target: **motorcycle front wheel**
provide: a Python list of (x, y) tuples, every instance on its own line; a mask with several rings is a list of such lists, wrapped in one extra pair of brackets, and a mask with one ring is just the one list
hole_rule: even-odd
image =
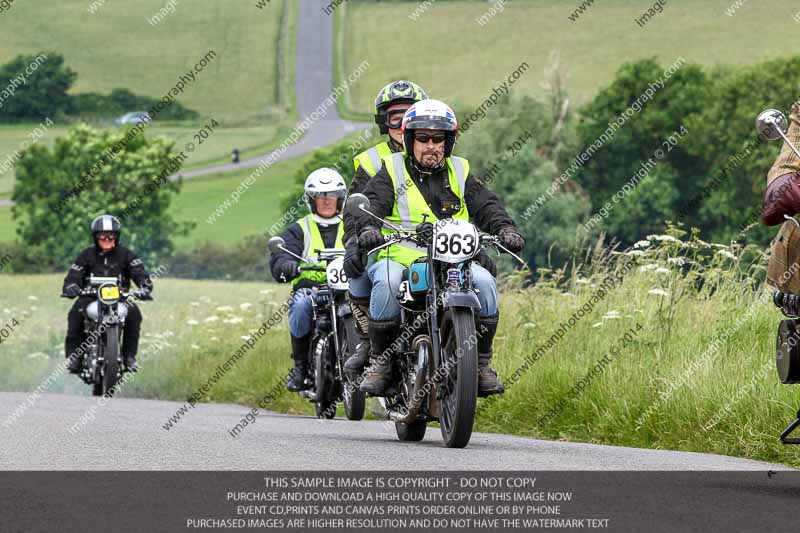
[(119, 359), (120, 355), (119, 330), (117, 325), (107, 328), (106, 335), (106, 342), (104, 348), (104, 369), (102, 383), (102, 394), (114, 395), (113, 388), (117, 385), (120, 375)]
[(332, 335), (318, 338), (314, 347), (314, 367), (315, 373), (314, 377), (315, 391), (317, 398), (315, 402), (315, 410), (318, 418), (333, 419), (336, 413), (336, 400), (332, 397), (334, 393), (333, 388), (334, 383), (333, 368), (333, 353), (334, 349)]
[(442, 324), (441, 364), (447, 369), (441, 384), (441, 404), (440, 421), (441, 433), (446, 446), (452, 448), (463, 448), (468, 444), (471, 437), (476, 409), (478, 387), (477, 346), (473, 313), (470, 308), (451, 308), (444, 313)]
[(365, 393), (356, 386), (350, 382), (349, 378), (344, 374), (344, 364), (350, 356), (354, 353), (358, 338), (353, 317), (348, 317), (343, 320), (344, 327), (340, 328), (340, 341), (339, 345), (341, 351), (340, 362), (342, 370), (342, 375), (345, 382), (343, 384), (343, 393), (345, 409), (345, 413), (348, 420), (358, 421), (363, 419), (365, 412), (366, 400)]

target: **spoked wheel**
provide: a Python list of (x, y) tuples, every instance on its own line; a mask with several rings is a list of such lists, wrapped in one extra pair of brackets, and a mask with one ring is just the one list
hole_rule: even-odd
[(114, 395), (113, 388), (117, 385), (120, 375), (120, 369), (119, 360), (120, 354), (119, 331), (118, 326), (114, 326), (107, 329), (106, 334), (106, 341), (104, 353), (104, 370), (102, 378), (102, 394)]
[(476, 409), (478, 385), (477, 355), (477, 345), (475, 337), (475, 326), (472, 310), (464, 308), (452, 308), (447, 311), (443, 318), (442, 329), (442, 351), (441, 364), (448, 370), (441, 385), (441, 405), (440, 422), (442, 437), (447, 447), (462, 448), (467, 445), (471, 437)]
[[(395, 422), (397, 436), (400, 441), (409, 442), (417, 442), (423, 440), (426, 432), (427, 425), (427, 421), (423, 420), (416, 420), (409, 423)], [(401, 396), (406, 406), (408, 403), (415, 393), (415, 382), (413, 373), (409, 373), (405, 384), (402, 388)], [(418, 348), (418, 360), (430, 361), (430, 345), (426, 342), (421, 342)]]
[(343, 382), (343, 396), (346, 416), (349, 420), (353, 420), (357, 421), (363, 419), (365, 411), (366, 400), (365, 393), (356, 386), (350, 382), (349, 378), (344, 374), (344, 364), (347, 360), (354, 352), (358, 339), (353, 318), (351, 317), (343, 319), (344, 327), (340, 328), (340, 341), (339, 345), (342, 353), (340, 358)]
[(336, 401), (333, 397), (334, 393), (333, 372), (333, 353), (334, 349), (331, 335), (328, 335), (318, 339), (314, 348), (314, 362), (315, 372), (314, 381), (317, 400), (315, 404), (317, 418), (334, 419), (336, 412)]

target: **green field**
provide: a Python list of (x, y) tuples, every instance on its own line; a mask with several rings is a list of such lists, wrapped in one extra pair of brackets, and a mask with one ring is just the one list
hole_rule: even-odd
[[(670, 0), (660, 14), (640, 28), (635, 21), (653, 3), (624, 0), (604, 0), (593, 5), (574, 22), (567, 17), (581, 4), (580, 0), (561, 1), (529, 0), (523, 2), (506, 2), (505, 9), (481, 26), (477, 21), (493, 4), (489, 2), (467, 1), (434, 2), (415, 22), (408, 18), (424, 2), (350, 2), (336, 10), (343, 17), (343, 71), (350, 74), (365, 59), (371, 66), (351, 90), (352, 111), (372, 114), (373, 99), (379, 88), (395, 78), (411, 79), (421, 84), (431, 97), (462, 105), (477, 106), (524, 61), (531, 66), (512, 88), (516, 94), (541, 93), (546, 68), (552, 65), (551, 53), (558, 53), (560, 66), (567, 72), (566, 84), (570, 97), (578, 103), (586, 102), (613, 78), (614, 72), (622, 63), (656, 55), (662, 64), (669, 65), (679, 57), (705, 65), (724, 64), (728, 65), (751, 64), (795, 53), (787, 43), (793, 42), (799, 26), (791, 18), (799, 10), (795, 1), (748, 2), (733, 16), (725, 15), (732, 0)], [(397, 28), (398, 38), (386, 37), (387, 24)]]
[[(779, 444), (778, 435), (799, 407), (795, 388), (779, 384), (774, 369), (774, 334), (780, 315), (766, 296), (750, 291), (733, 267), (747, 269), (744, 261), (728, 259), (732, 248), (651, 238), (649, 244), (624, 256), (635, 261), (628, 267), (601, 262), (556, 285), (557, 275), (525, 290), (509, 280), (501, 289), (501, 321), (495, 344), (495, 364), (507, 388), (506, 395), (480, 401), (476, 429), (544, 438), (650, 448), (720, 453), (800, 466), (800, 449)], [(145, 316), (141, 373), (122, 395), (184, 401), (241, 343), (246, 334), (279, 307), (288, 289), (278, 285), (163, 279), (156, 282), (156, 301), (142, 305)], [(67, 302), (56, 297), (64, 276), (60, 275), (0, 276), (0, 324), (15, 318), (21, 323), (0, 352), (0, 390), (32, 390), (61, 358)], [(206, 397), (205, 401), (253, 404), (279, 382), (290, 364), (288, 335), (284, 321), (270, 332)], [(286, 412), (312, 414), (311, 404), (285, 392), (269, 408)], [(51, 390), (89, 392), (75, 378), (63, 376)], [(570, 320), (605, 285), (604, 296), (575, 321)], [(149, 355), (156, 340), (169, 343), (158, 355)], [(563, 324), (571, 325), (557, 341), (550, 341)], [(587, 378), (602, 358), (608, 359), (600, 371)], [(696, 267), (680, 268), (681, 259)], [(577, 395), (569, 392), (583, 380)], [(605, 281), (613, 274), (614, 286)]]
[(161, 0), (139, 0), (135, 2), (106, 1), (94, 14), (88, 12), (90, 0), (66, 0), (58, 2), (15, 2), (13, 9), (0, 18), (0, 32), (4, 37), (0, 47), (0, 64), (19, 54), (53, 50), (65, 55), (66, 64), (79, 74), (72, 92), (99, 92), (105, 94), (118, 87), (127, 88), (138, 94), (160, 98), (211, 49), (218, 55), (177, 100), (202, 114), (226, 118), (239, 118), (263, 114), (277, 103), (277, 41), (283, 2), (272, 2), (266, 10), (258, 10), (251, 4), (233, 6), (221, 0), (198, 0), (188, 4), (178, 3), (175, 12), (153, 27), (147, 21), (166, 4)]
[[(288, 120), (271, 121), (261, 125), (226, 127), (224, 122), (208, 134), (207, 138), (197, 137), (205, 124), (211, 124), (210, 119), (199, 121), (197, 125), (174, 125), (162, 126), (154, 124), (146, 129), (148, 136), (163, 135), (175, 141), (175, 152), (183, 150), (187, 157), (182, 170), (189, 170), (229, 162), (232, 149), (239, 148), (242, 158), (263, 154), (289, 131)], [(14, 152), (20, 150), (21, 143), (27, 139), (35, 125), (27, 125), (0, 126), (0, 166), (7, 156), (16, 159)], [(0, 198), (10, 198), (14, 183), (14, 169), (0, 174)], [(64, 136), (68, 128), (54, 126), (47, 129), (44, 137), (38, 141), (51, 146), (56, 137)], [(191, 148), (186, 149), (187, 143), (192, 143)]]
[(228, 174), (204, 176), (185, 181), (181, 193), (174, 201), (172, 211), (178, 220), (187, 220), (196, 222), (197, 226), (191, 235), (177, 240), (178, 248), (185, 248), (206, 241), (227, 245), (232, 245), (241, 241), (245, 236), (263, 232), (283, 216), (279, 208), (282, 193), (291, 182), (294, 174), (303, 163), (305, 158), (298, 158), (289, 161), (278, 163), (264, 171), (251, 187), (244, 192), (236, 203), (231, 206), (211, 225), (205, 221), (234, 190), (256, 170), (250, 169)]

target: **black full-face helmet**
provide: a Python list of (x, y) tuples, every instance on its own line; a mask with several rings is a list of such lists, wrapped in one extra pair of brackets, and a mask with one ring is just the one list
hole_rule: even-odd
[(91, 233), (93, 242), (98, 246), (98, 235), (101, 233), (111, 233), (115, 235), (118, 243), (121, 230), (121, 225), (119, 220), (115, 217), (111, 215), (105, 214), (94, 219), (91, 224)]

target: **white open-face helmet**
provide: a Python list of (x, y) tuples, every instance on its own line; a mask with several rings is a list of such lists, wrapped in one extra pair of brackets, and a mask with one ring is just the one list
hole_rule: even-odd
[(335, 196), (337, 199), (337, 215), (341, 213), (347, 189), (345, 181), (341, 174), (334, 169), (325, 167), (313, 171), (307, 178), (304, 187), (305, 198), (309, 208), (315, 219), (319, 222), (326, 223), (331, 223), (339, 217), (324, 218), (319, 216), (316, 210), (316, 206), (315, 199), (320, 196), (324, 197)]

